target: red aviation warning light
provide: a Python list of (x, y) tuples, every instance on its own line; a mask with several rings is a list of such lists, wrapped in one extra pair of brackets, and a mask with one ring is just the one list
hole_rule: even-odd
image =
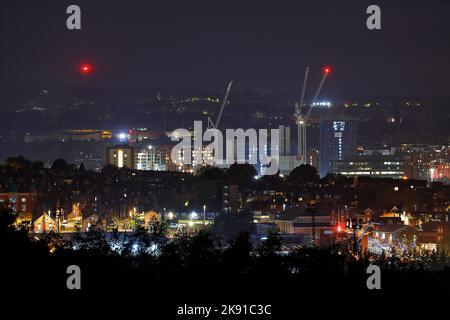
[(85, 74), (88, 74), (91, 70), (92, 69), (90, 65), (88, 64), (82, 64), (80, 68), (80, 71)]
[(329, 74), (331, 72), (331, 68), (329, 66), (325, 66), (324, 68), (323, 66), (323, 73), (325, 74)]
[(89, 81), (91, 76), (92, 70), (92, 65), (88, 63), (83, 63), (79, 65), (79, 71), (82, 76), (82, 79), (84, 86), (88, 86)]

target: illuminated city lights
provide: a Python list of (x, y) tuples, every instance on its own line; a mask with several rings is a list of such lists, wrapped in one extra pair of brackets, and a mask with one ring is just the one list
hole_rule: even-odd
[(429, 319), (450, 293), (450, 81), (449, 10), (448, 1), (383, 1), (370, 5), (329, 1), (229, 1), (216, 5), (203, 1), (164, 3), (156, 1), (89, 1), (53, 5), (44, 1), (15, 0), (2, 2), (0, 96), (0, 226), (1, 292), (5, 294), (4, 316), (29, 310), (34, 315), (83, 316), (92, 305), (107, 319), (108, 310), (132, 319), (139, 310), (149, 319), (227, 319), (298, 319), (312, 312), (313, 316), (375, 317), (391, 317), (391, 310), (424, 310)]

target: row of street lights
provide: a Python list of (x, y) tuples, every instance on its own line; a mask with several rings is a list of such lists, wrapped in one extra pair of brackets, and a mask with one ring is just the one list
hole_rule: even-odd
[[(171, 211), (169, 211), (166, 215), (166, 208), (163, 208), (164, 214), (163, 216), (164, 220), (167, 216), (167, 219), (172, 220), (175, 218), (175, 214)], [(198, 217), (198, 215), (196, 211), (193, 211), (190, 215), (190, 219), (192, 220), (196, 220)], [(203, 205), (203, 222), (206, 223), (206, 210), (207, 206), (205, 205)]]

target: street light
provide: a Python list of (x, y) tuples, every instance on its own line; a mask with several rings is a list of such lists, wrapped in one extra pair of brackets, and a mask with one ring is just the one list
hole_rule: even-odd
[(198, 214), (194, 211), (190, 214), (190, 219), (192, 220), (196, 220), (198, 218)]
[(203, 205), (203, 216), (204, 224), (206, 224), (206, 205)]

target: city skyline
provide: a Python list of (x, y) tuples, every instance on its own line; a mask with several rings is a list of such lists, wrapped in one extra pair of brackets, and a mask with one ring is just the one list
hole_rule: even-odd
[(81, 0), (8, 0), (0, 5), (0, 192), (0, 297), (21, 304), (17, 310), (7, 303), (5, 311), (57, 314), (58, 305), (73, 314), (91, 314), (86, 307), (93, 306), (105, 316), (106, 311), (125, 311), (129, 319), (137, 309), (152, 319), (248, 318), (297, 319), (305, 314), (366, 317), (371, 314), (382, 315), (388, 305), (404, 314), (405, 310), (425, 310), (429, 315), (450, 297), (450, 41), (450, 1), (361, 1), (353, 0), (283, 1)]

